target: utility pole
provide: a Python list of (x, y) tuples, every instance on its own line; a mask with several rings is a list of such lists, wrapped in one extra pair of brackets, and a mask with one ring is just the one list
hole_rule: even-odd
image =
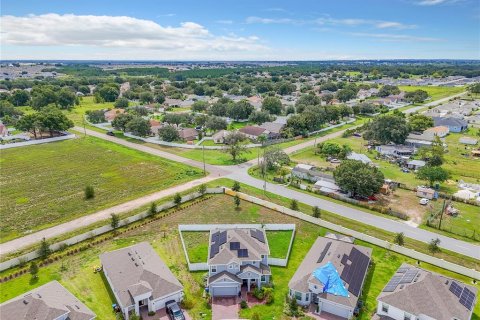
[(444, 213), (445, 209), (446, 209), (445, 205), (446, 203), (446, 199), (444, 199), (444, 200), (441, 213), (440, 212), (441, 216), (440, 217), (438, 229), (441, 230), (441, 226)]
[(206, 175), (206, 171), (205, 156), (205, 147), (206, 146), (202, 145), (202, 149), (203, 165), (203, 171), (205, 177)]
[(318, 136), (315, 136), (314, 145), (314, 154), (316, 155), (317, 150), (316, 152), (317, 148), (316, 147), (317, 143), (316, 145), (317, 137)]

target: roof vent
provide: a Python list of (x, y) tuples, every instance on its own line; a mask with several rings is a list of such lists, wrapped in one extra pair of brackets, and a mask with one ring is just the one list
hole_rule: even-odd
[(403, 289), (404, 287), (403, 283), (400, 287), (400, 289)]
[(26, 306), (29, 302), (27, 300), (23, 300), (23, 302)]
[(133, 261), (135, 261), (135, 258), (133, 257), (130, 259)]
[(337, 258), (340, 258), (340, 254), (339, 255), (338, 253)]
[(138, 267), (139, 266), (138, 263), (135, 263), (135, 266)]
[(131, 256), (131, 252), (128, 252), (128, 255)]
[(448, 285), (449, 284), (449, 280), (446, 280), (445, 284)]
[(80, 307), (77, 305), (74, 306), (79, 310), (80, 310)]

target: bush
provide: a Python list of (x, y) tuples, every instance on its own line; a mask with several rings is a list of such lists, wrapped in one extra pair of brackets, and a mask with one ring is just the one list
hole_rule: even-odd
[(194, 301), (190, 299), (185, 298), (185, 299), (182, 300), (181, 305), (182, 308), (188, 310), (192, 309), (194, 306)]
[(293, 210), (298, 211), (298, 201), (296, 199), (292, 199), (290, 205), (290, 209)]
[(248, 307), (248, 305), (246, 301), (244, 300), (242, 300), (240, 304), (241, 309), (247, 309)]
[(175, 205), (178, 206), (181, 204), (182, 198), (180, 194), (178, 193), (176, 193), (174, 197), (174, 201), (173, 199)]
[(263, 300), (264, 298), (265, 297), (263, 288), (259, 289), (261, 288), (258, 288), (258, 287), (254, 289), (253, 294), (254, 297), (260, 300)]
[(239, 192), (241, 187), (239, 182), (238, 181), (234, 181), (234, 183), (232, 187), (232, 190), (236, 192)]
[(260, 317), (258, 313), (253, 313), (255, 314), (252, 314), (251, 320), (260, 320)]
[(89, 185), (90, 186), (86, 186), (85, 189), (84, 194), (85, 192), (85, 198), (86, 200), (93, 199), (95, 196), (95, 192), (94, 187)]
[(155, 312), (153, 311), (149, 311), (148, 314), (150, 316), (154, 316), (155, 314)]

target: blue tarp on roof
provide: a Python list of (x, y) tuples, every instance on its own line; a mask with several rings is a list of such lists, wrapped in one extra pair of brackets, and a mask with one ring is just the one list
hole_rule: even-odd
[(343, 284), (343, 282), (340, 277), (336, 269), (330, 261), (324, 265), (318, 268), (313, 272), (313, 276), (317, 279), (324, 285), (323, 292), (329, 293), (338, 296), (349, 297), (348, 291)]

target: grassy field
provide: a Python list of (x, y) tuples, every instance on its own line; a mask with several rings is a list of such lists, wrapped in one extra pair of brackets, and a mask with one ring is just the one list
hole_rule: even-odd
[[(200, 170), (172, 162), (92, 137), (82, 137), (77, 139), (34, 146), (3, 150), (0, 159), (2, 170), (0, 181), (2, 188), (2, 200), (0, 204), (0, 229), (3, 242), (30, 232), (57, 224), (157, 191), (201, 177)], [(88, 201), (84, 199), (84, 190), (87, 185), (95, 187), (95, 198)]]
[(182, 234), (187, 252), (191, 263), (198, 263), (207, 261), (208, 252), (209, 232), (199, 231), (183, 231)]
[[(263, 319), (288, 319), (283, 316), (283, 301), (288, 289), (288, 283), (307, 252), (317, 237), (325, 234), (328, 230), (317, 226), (244, 201), (240, 210), (235, 210), (230, 196), (218, 195), (139, 228), (118, 235), (114, 238), (92, 248), (71, 256), (40, 269), (38, 281), (31, 281), (31, 276), (27, 274), (0, 285), (0, 301), (4, 301), (54, 279), (60, 282), (97, 314), (98, 319), (115, 319), (110, 307), (114, 300), (101, 273), (93, 273), (93, 267), (100, 264), (98, 254), (144, 241), (148, 241), (185, 287), (186, 298), (193, 302), (193, 307), (188, 313), (195, 319), (201, 319), (198, 313), (203, 312), (207, 314), (206, 320), (210, 318), (210, 312), (201, 298), (204, 272), (188, 273), (179, 235), (176, 229), (177, 224), (203, 223), (295, 223), (297, 227), (296, 236), (287, 268), (272, 267), (272, 278), (275, 286), (274, 293), (275, 302), (270, 306), (260, 305), (241, 311), (241, 318), (250, 318), (256, 313)], [(376, 304), (376, 297), (402, 262), (415, 263), (412, 259), (393, 253), (381, 248), (357, 241), (357, 243), (373, 248), (373, 265), (369, 271), (362, 298), (366, 303), (360, 319), (370, 319)], [(467, 278), (422, 263), (422, 267), (468, 282)], [(475, 309), (474, 319), (478, 319), (479, 309), (478, 304)], [(158, 231), (163, 229), (168, 226), (165, 233)], [(192, 241), (199, 235), (192, 235)], [(275, 237), (288, 238), (284, 235)]]
[(267, 240), (269, 245), (270, 253), (270, 257), (278, 258), (282, 259), (287, 257), (288, 251), (292, 236), (292, 231), (266, 231)]
[(440, 99), (453, 95), (460, 93), (464, 91), (465, 91), (465, 87), (449, 87), (429, 86), (399, 86), (399, 89), (406, 92), (418, 90), (422, 90), (426, 91), (431, 98), (430, 101), (434, 101)]
[(94, 102), (94, 96), (86, 96), (81, 99), (80, 105), (76, 106), (69, 111), (66, 111), (67, 116), (76, 124), (74, 125), (83, 126), (83, 118), (86, 112), (88, 111), (104, 109), (110, 109), (114, 108), (113, 103), (111, 102), (102, 103), (98, 103)]

